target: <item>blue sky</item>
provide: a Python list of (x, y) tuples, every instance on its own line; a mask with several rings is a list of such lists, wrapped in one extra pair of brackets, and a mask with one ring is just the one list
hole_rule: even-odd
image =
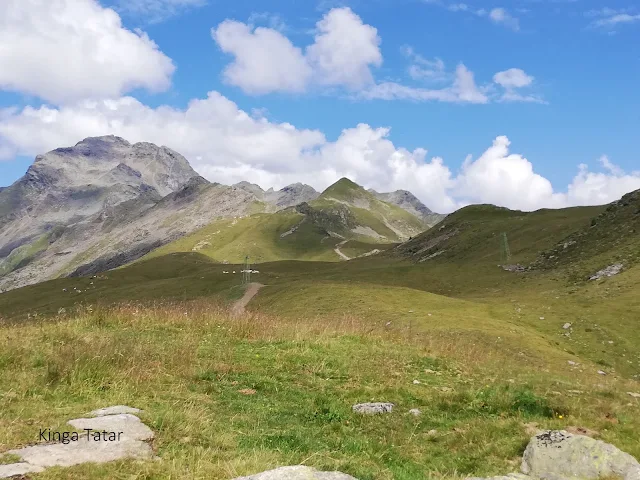
[(322, 189), (342, 175), (379, 190), (412, 189), (431, 208), (448, 211), (468, 203), (487, 202), (523, 209), (609, 202), (640, 186), (640, 96), (637, 87), (640, 76), (640, 10), (633, 1), (543, 0), (450, 2), (446, 0), (245, 1), (193, 0), (129, 0), (125, 1), (61, 0), (41, 9), (36, 0), (8, 0), (0, 10), (0, 43), (13, 46), (16, 54), (0, 61), (0, 186), (9, 185), (25, 172), (36, 154), (75, 143), (86, 136), (114, 133), (131, 140), (165, 144), (185, 155), (201, 175), (224, 184), (245, 179), (276, 189), (298, 180)]

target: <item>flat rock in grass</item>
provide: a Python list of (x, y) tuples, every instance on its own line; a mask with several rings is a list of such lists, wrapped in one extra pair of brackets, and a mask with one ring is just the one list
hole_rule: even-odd
[(96, 431), (119, 432), (123, 433), (122, 437), (126, 437), (135, 440), (142, 441), (154, 439), (154, 434), (151, 429), (141, 422), (139, 418), (131, 414), (120, 414), (91, 418), (82, 418), (69, 421), (70, 425), (79, 430), (91, 429)]
[(586, 436), (572, 434), (566, 431), (545, 431), (531, 438), (523, 456), (521, 471), (527, 475), (546, 480), (559, 480), (579, 478), (585, 480), (595, 480), (601, 478), (613, 476), (621, 477), (625, 480), (640, 480), (640, 464), (635, 458), (612, 445)]
[(139, 409), (122, 405), (114, 406), (91, 411), (88, 415), (92, 417), (96, 417), (112, 415), (127, 414), (136, 414), (142, 411)]
[(532, 477), (519, 473), (511, 473), (511, 474), (500, 476), (484, 478), (478, 477), (468, 477), (464, 480), (532, 480)]
[(32, 446), (8, 452), (17, 455), (29, 465), (43, 468), (56, 466), (67, 467), (85, 463), (104, 463), (128, 458), (143, 459), (152, 459), (153, 451), (147, 443), (125, 437), (117, 441), (87, 441), (86, 438), (66, 444), (58, 443)]
[[(5, 452), (9, 454), (18, 456), (23, 463), (31, 467), (41, 469), (31, 471), (42, 471), (42, 468), (58, 466), (65, 467), (86, 463), (102, 463), (129, 458), (138, 459), (150, 459), (154, 457), (153, 451), (150, 445), (144, 441), (154, 439), (154, 433), (135, 416), (130, 414), (120, 414), (91, 418), (82, 418), (68, 421), (69, 425), (80, 431), (76, 440), (70, 439), (65, 443), (55, 443), (41, 444)], [(13, 465), (24, 465), (21, 463)]]
[(239, 477), (233, 480), (358, 480), (354, 477), (340, 472), (322, 472), (307, 466), (287, 466), (245, 477)]
[(366, 403), (354, 405), (352, 409), (355, 413), (364, 414), (379, 414), (390, 413), (394, 407), (394, 403), (385, 403), (375, 402), (373, 403)]
[(8, 478), (21, 475), (24, 475), (28, 473), (38, 473), (43, 471), (44, 469), (40, 467), (26, 463), (16, 463), (10, 464), (0, 465), (0, 478)]

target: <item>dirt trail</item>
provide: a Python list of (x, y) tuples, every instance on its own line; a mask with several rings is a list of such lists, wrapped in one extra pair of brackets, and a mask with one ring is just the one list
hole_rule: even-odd
[(336, 245), (336, 248), (333, 250), (344, 260), (351, 260), (351, 257), (349, 257), (340, 251), (340, 246), (344, 245), (349, 240), (344, 240)]
[(259, 291), (265, 285), (258, 283), (250, 283), (242, 298), (234, 303), (232, 310), (232, 314), (236, 315), (240, 315), (245, 312), (245, 308), (250, 301)]

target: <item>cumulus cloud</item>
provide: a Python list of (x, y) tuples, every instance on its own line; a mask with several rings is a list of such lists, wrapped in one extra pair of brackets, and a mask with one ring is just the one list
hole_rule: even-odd
[(226, 20), (216, 28), (212, 30), (212, 36), (223, 52), (231, 54), (235, 57), (234, 61), (226, 67), (223, 74), (226, 81), (231, 84), (239, 87), (248, 94), (261, 94), (280, 91), (293, 92), (300, 92), (305, 91), (312, 77), (313, 72), (307, 60), (300, 49), (296, 47), (283, 35), (275, 29), (262, 27), (255, 28), (237, 21)]
[(550, 181), (536, 172), (532, 163), (525, 156), (509, 151), (510, 141), (502, 135), (477, 159), (469, 157), (455, 175), (441, 157), (429, 158), (424, 147), (411, 150), (395, 145), (390, 138), (390, 129), (361, 124), (344, 130), (336, 140), (329, 140), (318, 130), (299, 129), (289, 123), (273, 123), (256, 111), (251, 115), (239, 109), (237, 105), (216, 92), (210, 92), (206, 98), (193, 100), (185, 110), (164, 106), (151, 108), (130, 97), (99, 101), (87, 101), (56, 108), (48, 107), (0, 110), (0, 155), (7, 159), (17, 155), (35, 155), (62, 146), (73, 145), (82, 138), (113, 133), (133, 141), (148, 141), (169, 146), (185, 155), (198, 172), (210, 180), (228, 184), (246, 180), (268, 187), (280, 188), (300, 180), (321, 190), (345, 175), (366, 187), (382, 191), (409, 189), (432, 209), (446, 213), (469, 203), (491, 203), (524, 210), (607, 203), (640, 186), (640, 172), (625, 172), (604, 156), (599, 160), (604, 171), (595, 172), (582, 165), (571, 183), (564, 191), (555, 190)]
[(366, 24), (348, 7), (331, 9), (317, 24), (314, 43), (306, 47), (305, 51), (293, 45), (289, 39), (275, 28), (258, 27), (227, 19), (211, 31), (212, 37), (222, 51), (233, 56), (234, 60), (225, 68), (224, 77), (227, 82), (238, 87), (251, 94), (260, 94), (272, 92), (301, 92), (313, 85), (342, 86), (354, 89), (373, 82), (371, 68), (382, 65), (382, 55), (379, 48), (381, 42), (376, 29)]
[(381, 41), (375, 28), (362, 22), (359, 16), (347, 8), (333, 9), (327, 13), (323, 19), (317, 23), (317, 31), (314, 43), (307, 48), (306, 55), (318, 77), (320, 83), (330, 85), (344, 85), (354, 88), (373, 83), (373, 76), (370, 69), (371, 65), (377, 67), (382, 65), (383, 59), (379, 48)]
[(133, 32), (124, 28), (117, 13), (111, 9), (103, 8), (96, 0), (1, 0), (0, 5), (0, 47), (0, 65), (0, 90), (13, 91), (33, 95), (58, 104), (90, 97), (116, 97), (135, 88), (145, 88), (152, 91), (160, 91), (168, 89), (175, 68), (172, 62), (145, 33), (139, 31)]

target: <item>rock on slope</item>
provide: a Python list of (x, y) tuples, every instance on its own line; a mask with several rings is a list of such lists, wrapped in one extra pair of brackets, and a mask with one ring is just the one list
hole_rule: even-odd
[(244, 181), (234, 185), (234, 187), (240, 188), (255, 195), (258, 200), (265, 203), (268, 211), (277, 211), (316, 199), (320, 194), (310, 186), (302, 183), (296, 183), (285, 187), (275, 192), (272, 188), (265, 191), (258, 185)]
[(25, 176), (9, 187), (0, 192), (0, 290), (11, 289), (64, 275), (91, 273), (125, 264), (159, 246), (194, 230), (221, 216), (246, 215), (256, 200), (255, 196), (233, 188), (210, 183), (196, 174), (185, 158), (169, 149), (146, 143), (132, 144), (116, 136), (84, 139), (74, 147), (58, 149), (38, 157)]
[(427, 207), (416, 197), (411, 192), (404, 190), (398, 190), (394, 192), (384, 193), (379, 193), (372, 189), (367, 190), (380, 200), (398, 206), (408, 212), (423, 220), (427, 225), (432, 227), (446, 217), (446, 215), (435, 213), (433, 212)]

